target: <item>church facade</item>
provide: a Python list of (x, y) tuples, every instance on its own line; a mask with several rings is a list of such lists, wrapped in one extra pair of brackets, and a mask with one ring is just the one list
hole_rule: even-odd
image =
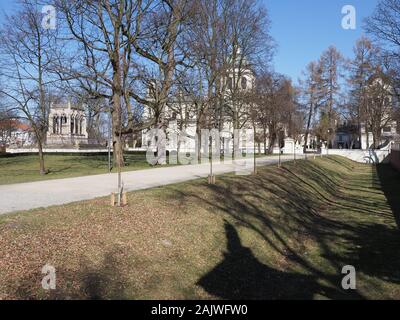
[[(257, 150), (264, 150), (264, 143), (254, 145), (254, 141), (253, 126), (249, 120), (246, 121), (249, 111), (250, 105), (242, 105), (236, 109), (230, 103), (232, 94), (235, 89), (239, 92), (244, 92), (252, 90), (255, 85), (255, 74), (244, 59), (241, 69), (237, 68), (230, 71), (224, 81), (221, 87), (225, 88), (225, 105), (220, 118), (222, 122), (218, 124), (219, 129), (220, 147), (222, 152), (233, 149), (233, 138), (235, 125), (232, 119), (234, 118), (239, 119), (240, 125), (242, 132), (239, 144), (242, 151), (252, 152), (256, 147)], [(166, 136), (166, 149), (170, 151), (185, 152), (195, 152), (196, 148), (196, 143), (197, 123), (198, 123), (195, 110), (195, 104), (189, 97), (177, 95), (168, 103), (163, 111), (162, 117), (163, 129)], [(142, 130), (142, 147), (147, 149), (151, 148), (155, 148), (155, 140), (151, 133), (151, 129)], [(145, 120), (152, 117), (152, 113), (150, 109), (145, 107), (143, 117)], [(263, 131), (262, 128), (256, 128), (257, 134), (261, 135)], [(234, 117), (231, 115), (235, 113)]]

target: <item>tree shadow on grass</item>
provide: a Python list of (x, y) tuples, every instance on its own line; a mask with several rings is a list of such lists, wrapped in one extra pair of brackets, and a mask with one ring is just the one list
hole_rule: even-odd
[(375, 176), (379, 179), (381, 187), (384, 193), (392, 211), (398, 227), (400, 230), (400, 172), (396, 170), (388, 164), (377, 164), (376, 169)]
[[(344, 252), (338, 253), (331, 250), (325, 250), (324, 255), (328, 254), (327, 258), (339, 265), (353, 265), (356, 269), (358, 273), (362, 273), (374, 278), (395, 284), (400, 285), (400, 255), (398, 251), (400, 247), (400, 232), (395, 228), (391, 228), (383, 224), (362, 224), (354, 228), (353, 232), (347, 232), (342, 236), (347, 242), (353, 244)], [(380, 292), (383, 296), (387, 294), (386, 292)]]
[(254, 300), (269, 299), (313, 299), (316, 294), (321, 294), (327, 296), (337, 296), (336, 290), (320, 285), (315, 276), (280, 271), (272, 268), (262, 263), (255, 257), (250, 249), (243, 246), (236, 230), (231, 224), (225, 221), (225, 232), (227, 239), (227, 251), (225, 252), (223, 261), (216, 266), (199, 280), (197, 284), (204, 288), (207, 292), (215, 296), (225, 299), (250, 299)]
[[(313, 164), (308, 164), (295, 170), (281, 170), (279, 175), (268, 169), (262, 171), (256, 176), (241, 177), (239, 181), (233, 177), (222, 177), (217, 185), (208, 186), (212, 191), (212, 197), (192, 192), (188, 190), (181, 191), (182, 200), (188, 197), (198, 199), (211, 210), (225, 218), (227, 213), (230, 222), (253, 231), (270, 247), (264, 253), (264, 257), (275, 266), (277, 255), (289, 262), (288, 266), (277, 270), (263, 264), (256, 259), (249, 249), (242, 246), (232, 226), (225, 226), (228, 243), (228, 249), (223, 261), (198, 281), (207, 291), (222, 298), (277, 299), (309, 299), (317, 294), (333, 299), (365, 299), (362, 291), (343, 291), (340, 285), (342, 277), (341, 270), (346, 265), (353, 265), (357, 270), (370, 277), (363, 279), (363, 288), (374, 288), (374, 281), (378, 281), (383, 286), (385, 281), (394, 284), (400, 284), (400, 256), (397, 251), (400, 246), (400, 236), (397, 230), (393, 228), (393, 218), (388, 216), (391, 208), (381, 198), (371, 199), (367, 190), (360, 194), (348, 193), (338, 194), (339, 188), (346, 189), (347, 185), (343, 185), (346, 173), (336, 181), (320, 178), (325, 176), (327, 172), (316, 172)], [(369, 297), (392, 297), (390, 291), (370, 292)], [(391, 199), (393, 213), (398, 213), (398, 201)], [(330, 290), (320, 285), (321, 281), (329, 285)], [(371, 176), (369, 181), (375, 181), (377, 177)], [(292, 286), (299, 286), (302, 290), (295, 290)], [(388, 189), (393, 193), (395, 189)]]
[(74, 167), (70, 165), (67, 166), (61, 167), (60, 167), (56, 169), (50, 168), (48, 170), (48, 174), (57, 174), (72, 171), (70, 170)]

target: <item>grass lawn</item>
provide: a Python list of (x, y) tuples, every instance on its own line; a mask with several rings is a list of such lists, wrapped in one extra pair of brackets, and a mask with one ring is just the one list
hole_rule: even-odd
[[(66, 205), (0, 216), (0, 299), (40, 298), (77, 299), (81, 298), (130, 299), (238, 299), (400, 299), (400, 233), (395, 218), (400, 216), (400, 174), (387, 165), (376, 166), (355, 163), (343, 158), (333, 157), (284, 164), (282, 170), (274, 166), (261, 168), (256, 176), (242, 176), (226, 175), (218, 178), (215, 186), (208, 186), (204, 179), (141, 191), (128, 193), (129, 206), (122, 208), (110, 208), (108, 197)], [(49, 292), (41, 289), (41, 268), (48, 263), (55, 267), (57, 274), (57, 289)], [(357, 272), (357, 290), (341, 290), (342, 267), (346, 265), (353, 265)]]
[[(37, 155), (22, 155), (6, 157), (0, 157), (0, 184), (6, 184), (26, 182), (73, 177), (88, 175), (108, 173), (108, 154), (67, 155), (55, 154), (47, 154), (45, 157), (45, 167), (50, 172), (42, 177), (39, 173), (39, 164)], [(142, 153), (129, 153), (125, 154), (126, 165), (122, 171), (127, 171), (143, 169), (147, 169), (152, 167), (146, 160), (146, 156), (144, 152)], [(111, 171), (116, 173), (116, 167)]]

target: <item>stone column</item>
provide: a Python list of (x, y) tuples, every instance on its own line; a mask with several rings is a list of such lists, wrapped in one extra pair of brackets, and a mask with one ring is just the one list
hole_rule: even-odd
[(88, 138), (88, 136), (86, 124), (86, 117), (83, 117), (82, 126), (83, 126), (82, 130), (82, 134), (86, 137), (84, 138)]
[(66, 123), (65, 133), (69, 138), (70, 134), (70, 115), (67, 111), (66, 116)]

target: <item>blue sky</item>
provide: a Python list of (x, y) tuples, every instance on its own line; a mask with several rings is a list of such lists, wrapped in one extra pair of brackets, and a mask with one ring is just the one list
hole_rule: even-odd
[[(352, 57), (352, 49), (356, 40), (363, 34), (362, 26), (364, 17), (370, 16), (379, 1), (374, 0), (263, 0), (268, 10), (272, 24), (271, 32), (278, 45), (278, 50), (274, 60), (275, 71), (291, 76), (295, 82), (300, 75), (302, 71), (310, 61), (317, 60), (323, 51), (331, 45), (335, 45), (345, 56)], [(353, 5), (356, 10), (356, 30), (344, 30), (341, 26), (341, 21), (343, 16), (341, 12), (344, 5)]]
[(8, 13), (10, 13), (10, 10), (14, 9), (16, 6), (16, 1), (14, 0), (0, 0), (0, 10), (2, 14), (5, 10)]
[[(321, 53), (331, 45), (335, 45), (345, 56), (352, 57), (352, 49), (355, 42), (363, 33), (362, 27), (363, 23), (363, 19), (371, 14), (379, 1), (377, 0), (260, 0), (264, 1), (265, 5), (268, 10), (272, 24), (271, 32), (278, 45), (278, 50), (274, 60), (274, 67), (276, 71), (290, 76), (295, 82), (301, 75), (302, 71), (310, 61), (318, 59)], [(341, 10), (344, 5), (353, 5), (356, 9), (357, 25), (355, 30), (345, 30), (341, 28), (342, 15)], [(0, 0), (0, 11), (4, 11), (10, 12), (15, 6), (14, 0)]]

